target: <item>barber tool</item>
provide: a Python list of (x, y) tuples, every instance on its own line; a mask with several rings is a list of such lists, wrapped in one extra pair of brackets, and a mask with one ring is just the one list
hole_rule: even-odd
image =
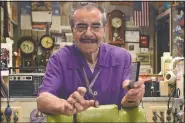
[(84, 77), (85, 77), (85, 81), (87, 88), (87, 92), (88, 92), (92, 95), (94, 100), (95, 100), (94, 107), (98, 108), (99, 107), (99, 103), (97, 99), (96, 101), (96, 98), (93, 92), (92, 87), (97, 79), (99, 75), (101, 70), (99, 71), (98, 72), (95, 76), (91, 82), (92, 83), (90, 83), (84, 68), (83, 67)]
[[(127, 87), (128, 89), (129, 90), (133, 88), (134, 88), (134, 84), (137, 80), (138, 81), (140, 66), (140, 62), (132, 62), (131, 72), (130, 77), (130, 81)], [(129, 103), (133, 103), (135, 101), (128, 101)]]

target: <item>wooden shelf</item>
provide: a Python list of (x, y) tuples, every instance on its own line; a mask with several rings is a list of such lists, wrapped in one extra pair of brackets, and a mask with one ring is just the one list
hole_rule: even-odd
[(117, 46), (120, 46), (124, 44), (122, 41), (111, 41), (113, 42), (109, 42), (109, 44)]

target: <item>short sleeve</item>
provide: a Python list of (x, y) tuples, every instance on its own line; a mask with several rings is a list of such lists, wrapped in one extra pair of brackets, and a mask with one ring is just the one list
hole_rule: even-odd
[(128, 53), (129, 54), (126, 59), (126, 61), (124, 67), (123, 65), (124, 69), (122, 76), (122, 82), (126, 80), (126, 79), (130, 79), (130, 76), (132, 64), (132, 59), (130, 54)]
[(59, 57), (55, 54), (51, 56), (49, 60), (47, 65), (45, 74), (43, 80), (43, 81), (39, 88), (38, 89), (38, 95), (42, 92), (48, 92), (56, 96), (59, 96), (60, 95), (63, 82), (62, 66), (60, 62)]

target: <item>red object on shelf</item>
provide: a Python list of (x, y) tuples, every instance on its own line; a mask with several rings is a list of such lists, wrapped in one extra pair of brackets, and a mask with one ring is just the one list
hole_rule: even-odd
[(184, 20), (183, 18), (180, 22), (180, 26), (184, 27)]

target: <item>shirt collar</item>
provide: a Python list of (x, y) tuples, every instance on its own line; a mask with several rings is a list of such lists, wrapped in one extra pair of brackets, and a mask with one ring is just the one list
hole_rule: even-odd
[[(103, 44), (105, 43), (101, 44), (99, 51), (97, 65), (98, 63), (98, 66), (108, 67), (115, 66), (119, 65), (119, 64), (116, 60), (115, 56), (108, 52), (111, 52), (112, 48), (114, 48), (113, 46), (109, 47), (108, 45), (110, 44)], [(69, 61), (69, 67), (73, 69), (79, 69), (83, 67), (85, 63), (86, 62), (84, 57), (83, 55), (75, 45), (75, 43), (72, 47), (72, 50), (71, 55)]]

